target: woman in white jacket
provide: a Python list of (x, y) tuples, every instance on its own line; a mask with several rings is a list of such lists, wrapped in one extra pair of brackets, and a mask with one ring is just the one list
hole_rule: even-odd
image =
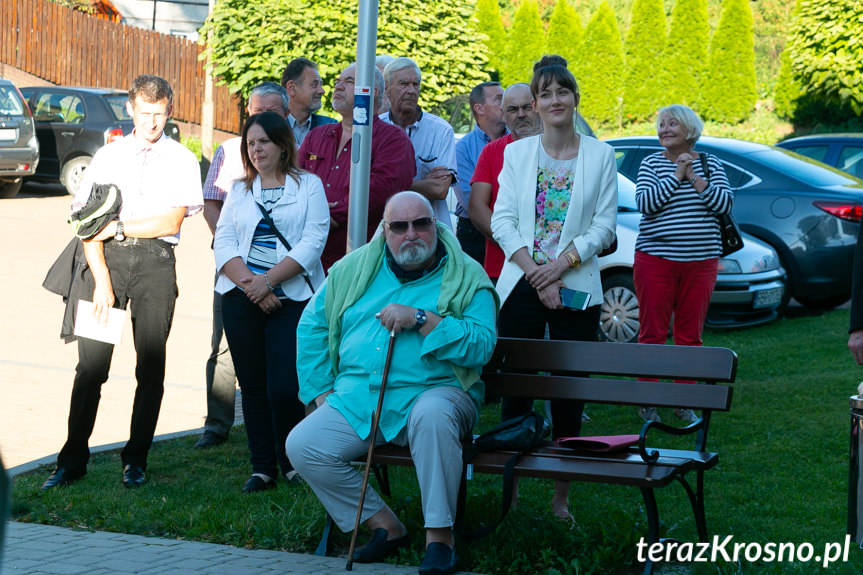
[(329, 210), (320, 178), (297, 169), (292, 131), (285, 119), (277, 114), (266, 112), (249, 117), (243, 132), (241, 148), (245, 177), (235, 182), (222, 209), (214, 240), (216, 267), (220, 271), (215, 290), (223, 294), (222, 313), (225, 331), (242, 393), (242, 405), (253, 473), (242, 489), (248, 493), (274, 488), (279, 472), (290, 481), (294, 481), (295, 473), (285, 452), (285, 438), (304, 415), (304, 407), (299, 400), (296, 366), (296, 328), (304, 306), (324, 277), (320, 257), (326, 242), (329, 226)]
[[(616, 224), (617, 202), (616, 162), (612, 148), (590, 137), (577, 134), (573, 122), (580, 96), (576, 82), (560, 56), (545, 56), (535, 65), (531, 88), (533, 105), (543, 121), (545, 133), (513, 142), (505, 150), (503, 168), (499, 177), (499, 193), (491, 220), (492, 235), (505, 253), (506, 259), (496, 286), (501, 302), (498, 329), (499, 336), (543, 339), (547, 328), (552, 339), (567, 340), (596, 340), (603, 291), (596, 256), (613, 242)], [(579, 402), (552, 402), (552, 425), (554, 438), (579, 435), (583, 405)], [(569, 483), (558, 481), (552, 503), (553, 512), (559, 517), (571, 518), (568, 503)], [(575, 310), (561, 306), (561, 291), (563, 287), (590, 295), (586, 310)], [(531, 400), (502, 398), (502, 419), (514, 417), (531, 409)]]

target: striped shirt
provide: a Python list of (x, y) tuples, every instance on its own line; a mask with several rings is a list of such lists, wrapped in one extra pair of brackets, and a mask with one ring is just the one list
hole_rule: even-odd
[[(255, 229), (248, 258), (246, 264), (254, 274), (262, 274), (273, 268), (278, 262), (276, 254), (276, 242), (280, 241), (266, 220), (261, 219)], [(262, 188), (261, 195), (265, 209), (270, 212), (275, 204), (279, 201), (284, 192), (284, 186), (275, 188)], [(273, 293), (280, 299), (288, 299), (279, 285), (273, 285)]]
[(700, 194), (688, 181), (680, 182), (674, 174), (676, 166), (664, 156), (661, 151), (644, 158), (640, 166), (636, 184), (636, 205), (643, 215), (640, 224), (640, 230), (635, 249), (648, 254), (676, 261), (695, 261), (720, 257), (722, 249), (720, 231), (717, 214), (730, 213), (734, 198), (722, 165), (715, 156), (706, 155), (710, 178), (703, 172), (700, 159), (696, 159), (692, 164), (695, 174), (708, 181), (710, 185)]

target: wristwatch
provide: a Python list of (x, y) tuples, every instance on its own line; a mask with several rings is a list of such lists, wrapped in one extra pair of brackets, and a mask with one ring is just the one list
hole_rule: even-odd
[(123, 222), (118, 220), (115, 233), (114, 239), (117, 241), (123, 241), (127, 238), (124, 232), (124, 226)]
[(427, 316), (425, 311), (419, 308), (415, 314), (416, 325), (415, 323), (414, 329), (421, 329), (425, 324), (427, 320)]

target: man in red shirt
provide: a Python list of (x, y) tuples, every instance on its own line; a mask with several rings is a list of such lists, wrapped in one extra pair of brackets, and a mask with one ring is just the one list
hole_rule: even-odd
[[(332, 99), (333, 108), (343, 117), (341, 123), (315, 127), (303, 141), (298, 153), (298, 163), (300, 167), (319, 176), (322, 180), (330, 208), (330, 226), (329, 235), (321, 259), (325, 271), (346, 254), (351, 160), (351, 149), (356, 68), (354, 63), (344, 70), (336, 81)], [(368, 239), (372, 237), (382, 218), (386, 201), (396, 193), (410, 188), (415, 172), (414, 149), (405, 131), (378, 118), (384, 94), (383, 74), (375, 67), (374, 110), (372, 124), (372, 141), (368, 209)]]
[(542, 123), (540, 117), (533, 109), (529, 84), (519, 83), (511, 86), (505, 92), (502, 105), (509, 134), (491, 142), (484, 147), (479, 157), (470, 184), (469, 215), (472, 222), (486, 237), (484, 268), (489, 276), (494, 281), (498, 278), (505, 258), (503, 252), (493, 240), (490, 225), (492, 210), (498, 194), (498, 176), (502, 170), (504, 159), (504, 148), (510, 143), (519, 139), (537, 134), (542, 131)]

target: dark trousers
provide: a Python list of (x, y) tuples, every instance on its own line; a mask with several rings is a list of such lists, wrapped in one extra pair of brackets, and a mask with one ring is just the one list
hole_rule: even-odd
[(221, 309), (222, 295), (214, 290), (213, 295), (213, 326), (211, 340), (211, 352), (205, 366), (207, 410), (204, 427), (206, 431), (211, 431), (223, 437), (227, 437), (234, 422), (235, 410), (236, 382), (236, 376), (230, 351), (224, 332)]
[(469, 218), (458, 217), (456, 235), (462, 250), (479, 263), (483, 264), (485, 256), (485, 237), (472, 223)]
[[(162, 240), (132, 238), (123, 242), (105, 241), (105, 258), (109, 270), (115, 298), (114, 307), (124, 309), (130, 301), (133, 336), (137, 356), (136, 375), (137, 385), (134, 399), (129, 439), (121, 453), (121, 462), (146, 468), (148, 451), (152, 444), (164, 389), (166, 343), (170, 330), (178, 291), (176, 283), (174, 248)], [(67, 440), (58, 456), (57, 466), (78, 470), (85, 468), (89, 458), (88, 441), (94, 426), (101, 394), (101, 386), (108, 379), (114, 345), (80, 337), (78, 341), (79, 360), (72, 390)]]
[(236, 287), (222, 297), (222, 315), (225, 332), (231, 352), (237, 377), (242, 393), (242, 406), (253, 473), (262, 473), (276, 479), (279, 468), (283, 474), (293, 470), (285, 451), (285, 441), (290, 431), (304, 417), (305, 409), (298, 397), (299, 388), (296, 367), (296, 329), (306, 301), (281, 300), (282, 307), (271, 313), (265, 313)]
[[(544, 339), (547, 326), (551, 340), (595, 341), (599, 324), (600, 305), (592, 306), (583, 311), (566, 309), (552, 310), (545, 307), (539, 299), (537, 292), (523, 277), (516, 285), (501, 309), (498, 321), (498, 336), (503, 337), (513, 337), (533, 339)], [(580, 432), (582, 412), (584, 408), (584, 402), (560, 400), (551, 402), (553, 438), (577, 436)], [(502, 402), (502, 420), (509, 419), (531, 410), (533, 401), (529, 398), (503, 397)]]

